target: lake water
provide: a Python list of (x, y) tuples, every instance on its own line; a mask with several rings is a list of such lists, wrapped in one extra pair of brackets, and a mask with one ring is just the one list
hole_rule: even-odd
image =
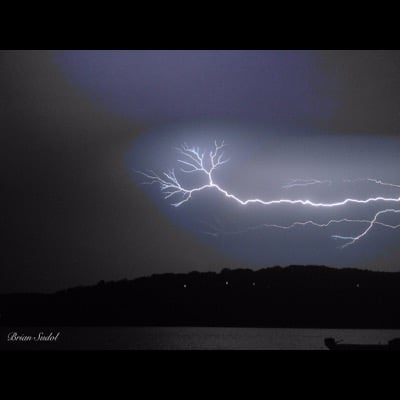
[[(325, 350), (324, 337), (331, 337), (348, 343), (383, 344), (396, 337), (400, 337), (400, 330), (318, 329), (266, 328), (190, 327), (71, 327), (39, 328), (9, 328), (1, 327), (0, 332), (0, 349), (15, 350), (29, 349), (70, 350)], [(14, 332), (20, 337), (32, 336), (32, 338), (53, 336), (60, 332), (57, 341), (20, 341), (22, 340), (8, 341), (8, 337)]]

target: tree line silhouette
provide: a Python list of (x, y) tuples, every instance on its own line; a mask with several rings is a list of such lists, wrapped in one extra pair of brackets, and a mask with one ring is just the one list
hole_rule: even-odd
[(335, 328), (400, 328), (400, 272), (380, 272), (348, 268), (340, 269), (323, 266), (295, 266), (281, 267), (277, 266), (258, 270), (242, 269), (224, 269), (220, 272), (201, 272), (157, 274), (136, 279), (105, 282), (101, 280), (97, 285), (73, 288), (49, 294), (0, 294), (0, 326), (60, 326), (64, 325), (103, 326), (111, 325), (130, 326), (237, 326)]

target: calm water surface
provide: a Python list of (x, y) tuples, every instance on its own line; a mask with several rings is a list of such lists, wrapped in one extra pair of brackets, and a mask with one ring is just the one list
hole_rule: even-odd
[[(0, 330), (0, 349), (18, 350), (27, 348), (31, 349), (94, 350), (326, 350), (323, 342), (325, 337), (330, 337), (350, 343), (374, 344), (387, 343), (391, 338), (400, 337), (400, 330), (368, 330), (336, 329), (308, 329), (274, 328), (184, 327), (73, 327), (39, 328), (2, 328)], [(8, 341), (7, 339), (11, 332), (15, 332), (22, 337), (30, 336), (37, 337), (42, 332), (41, 336), (60, 333), (56, 342), (20, 341)]]

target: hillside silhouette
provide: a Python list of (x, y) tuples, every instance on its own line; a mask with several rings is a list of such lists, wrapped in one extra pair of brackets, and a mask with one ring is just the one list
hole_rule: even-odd
[(234, 326), (338, 328), (400, 328), (400, 272), (379, 272), (355, 269), (339, 269), (322, 266), (291, 266), (265, 268), (256, 271), (248, 269), (224, 269), (220, 272), (192, 272), (184, 274), (165, 273), (135, 279), (108, 282), (100, 281), (97, 285), (73, 288), (50, 294), (0, 294), (0, 326), (108, 326)]

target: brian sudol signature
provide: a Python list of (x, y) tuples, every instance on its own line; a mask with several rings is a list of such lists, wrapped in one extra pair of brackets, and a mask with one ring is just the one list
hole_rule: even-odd
[(10, 342), (55, 342), (59, 339), (60, 335), (60, 332), (56, 332), (54, 333), (52, 332), (48, 333), (40, 332), (36, 335), (34, 336), (16, 332), (9, 332), (7, 337), (7, 341)]

